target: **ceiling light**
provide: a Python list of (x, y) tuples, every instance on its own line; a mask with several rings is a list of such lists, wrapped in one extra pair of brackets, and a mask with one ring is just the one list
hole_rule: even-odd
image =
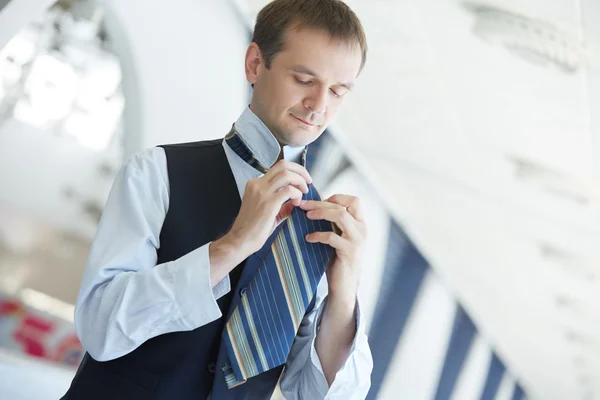
[(541, 256), (545, 261), (558, 266), (570, 274), (574, 274), (578, 277), (586, 281), (590, 281), (595, 280), (597, 275), (595, 270), (596, 266), (592, 261), (570, 252), (556, 245), (547, 243), (540, 244), (540, 252)]
[(558, 295), (555, 297), (555, 301), (557, 305), (558, 306), (566, 309), (573, 310), (576, 308), (574, 303), (572, 299), (564, 295)]
[(563, 32), (557, 27), (549, 22), (519, 14), (515, 12), (487, 4), (475, 2), (466, 2), (462, 5), (475, 16), (475, 23), (473, 27), (473, 33), (487, 43), (496, 46), (502, 46), (518, 57), (534, 64), (553, 65), (566, 72), (573, 72), (580, 68), (586, 60), (587, 51), (581, 41)]
[(578, 379), (578, 383), (583, 386), (585, 386), (589, 385), (590, 381), (591, 381), (589, 376), (587, 375), (580, 375)]
[(565, 334), (565, 336), (566, 340), (572, 343), (584, 346), (587, 346), (591, 344), (589, 337), (584, 334), (570, 330), (568, 330)]
[(573, 360), (573, 364), (577, 367), (584, 367), (588, 365), (588, 363), (586, 359), (582, 356), (576, 356)]
[(514, 173), (515, 179), (530, 186), (534, 187), (569, 201), (574, 202), (581, 206), (590, 206), (592, 199), (596, 200), (600, 200), (600, 188), (592, 181), (570, 175), (547, 166), (532, 160), (516, 156), (508, 156), (514, 167)]
[(4, 49), (0, 49), (0, 59), (7, 59), (20, 66), (25, 64), (32, 60), (36, 51), (36, 45), (34, 41), (28, 38), (26, 34), (18, 34), (10, 40)]

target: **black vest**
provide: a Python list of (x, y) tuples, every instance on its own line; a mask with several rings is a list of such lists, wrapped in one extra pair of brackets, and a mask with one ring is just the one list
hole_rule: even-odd
[[(205, 400), (212, 390), (212, 400), (239, 399), (270, 399), (283, 368), (279, 367), (262, 374), (231, 390), (226, 389), (222, 368), (225, 360), (225, 351), (220, 351), (221, 337), (226, 320), (239, 301), (239, 293), (249, 282), (255, 272), (245, 267), (245, 261), (230, 273), (231, 291), (217, 301), (223, 315), (219, 319), (191, 331), (169, 333), (150, 339), (130, 353), (117, 359), (104, 362), (94, 361), (87, 352), (63, 400), (135, 400), (139, 399), (172, 400)], [(177, 259), (227, 233), (239, 211), (242, 201), (220, 140), (162, 146), (166, 152), (170, 191), (169, 209), (160, 234), (159, 264)], [(270, 247), (266, 246), (250, 257), (261, 257)]]

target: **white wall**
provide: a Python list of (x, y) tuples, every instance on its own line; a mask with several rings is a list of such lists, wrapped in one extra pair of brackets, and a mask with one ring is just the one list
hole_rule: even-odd
[(226, 134), (247, 103), (248, 91), (244, 73), (244, 57), (249, 34), (240, 22), (229, 1), (215, 0), (194, 1), (190, 0), (175, 0), (167, 3), (154, 0), (132, 0), (126, 1), (106, 0), (106, 24), (113, 48), (121, 60), (123, 72), (123, 89), (126, 100), (125, 119), (125, 147), (128, 155), (158, 144), (192, 141), (221, 137)]

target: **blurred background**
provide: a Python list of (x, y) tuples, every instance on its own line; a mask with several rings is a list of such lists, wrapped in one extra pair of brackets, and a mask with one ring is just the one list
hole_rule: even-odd
[[(600, 400), (600, 2), (596, 0), (347, 0), (363, 22), (369, 42), (369, 61), (335, 124), (310, 148), (309, 168), (324, 194), (347, 193), (361, 197), (370, 229), (360, 290), (362, 315), (366, 323), (375, 364), (369, 399), (519, 399)], [(113, 180), (120, 166), (137, 151), (159, 144), (224, 137), (252, 95), (244, 76), (243, 61), (255, 16), (267, 0), (76, 1), (0, 0), (0, 399), (58, 399), (66, 390), (83, 353), (73, 328), (73, 308), (90, 245)]]

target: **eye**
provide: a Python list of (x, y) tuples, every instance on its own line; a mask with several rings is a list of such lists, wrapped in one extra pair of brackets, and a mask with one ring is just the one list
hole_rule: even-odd
[(298, 84), (303, 85), (305, 86), (310, 84), (312, 82), (308, 81), (304, 81), (296, 77), (295, 78), (295, 79)]
[(337, 87), (329, 89), (336, 98), (340, 98), (344, 96), (348, 91), (346, 88), (342, 87)]

